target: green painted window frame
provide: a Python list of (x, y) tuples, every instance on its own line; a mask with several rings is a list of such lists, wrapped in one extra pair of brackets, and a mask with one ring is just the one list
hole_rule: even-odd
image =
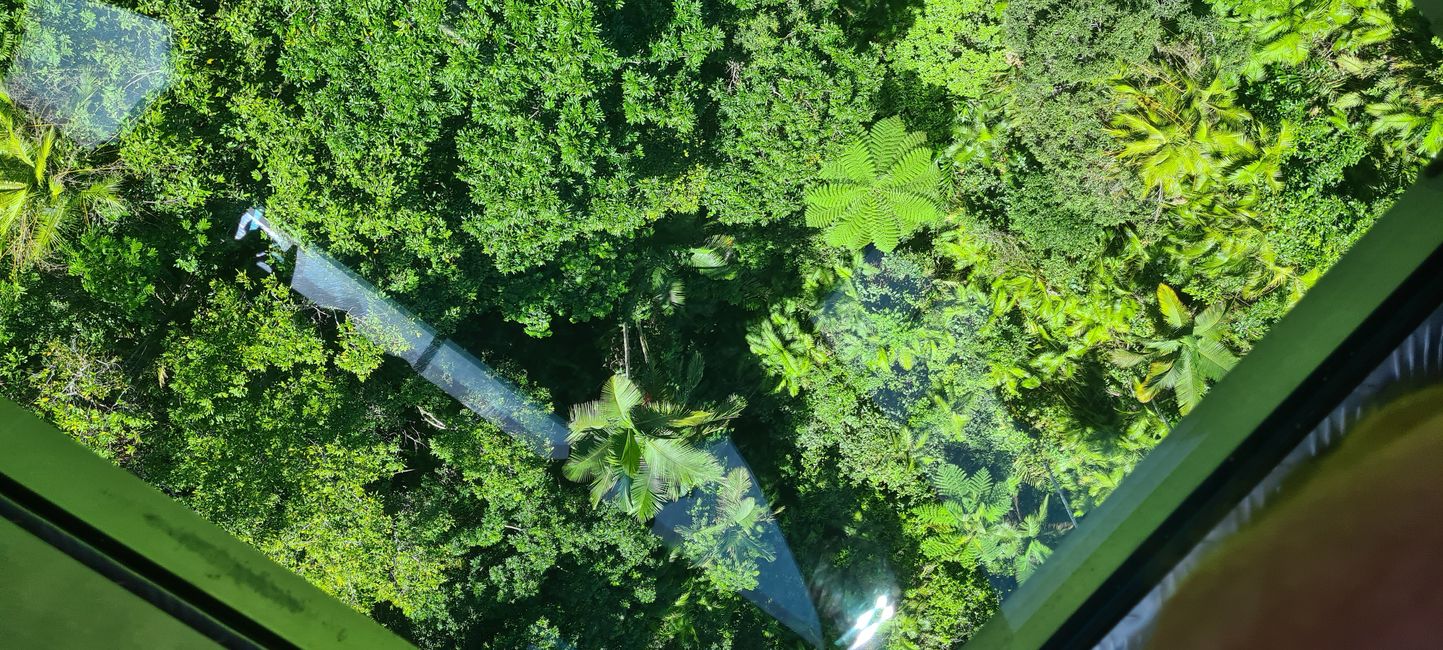
[[(138, 478), (97, 455), (11, 401), (0, 399), (0, 518), (7, 519), (155, 606), (225, 647), (304, 648), (410, 648), (408, 644), (360, 612), (353, 610)], [(11, 621), (6, 625), (26, 625), (27, 621)]]
[[(1063, 543), (1030, 580), (1010, 596), (966, 648), (1090, 647), (1271, 467), (1443, 300), (1443, 159), (1427, 168), (1416, 183), (1210, 394)], [(0, 514), (223, 644), (242, 647), (407, 648), (406, 642), (127, 472), (102, 459), (14, 403), (0, 398)], [(1417, 6), (1437, 29), (1443, 24), (1443, 0), (1418, 0)]]

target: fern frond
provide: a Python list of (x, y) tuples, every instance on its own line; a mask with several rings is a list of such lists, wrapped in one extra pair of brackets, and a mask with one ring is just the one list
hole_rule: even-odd
[(941, 464), (937, 470), (934, 482), (940, 493), (947, 497), (960, 499), (969, 493), (969, 477), (965, 471), (953, 464)]
[(905, 126), (899, 117), (895, 116), (875, 122), (868, 135), (868, 146), (873, 158), (875, 174), (885, 173), (907, 150), (920, 144), (910, 142)]
[(866, 186), (841, 183), (833, 183), (814, 188), (807, 192), (805, 198), (807, 207), (805, 217), (808, 226), (818, 228), (829, 226), (839, 218), (856, 209), (856, 204), (866, 198), (868, 191)]
[(861, 184), (867, 184), (872, 182), (876, 175), (872, 156), (867, 147), (861, 142), (854, 142), (843, 150), (838, 157), (824, 165), (820, 173), (820, 177), (827, 180), (842, 181), (848, 181)]
[(907, 192), (894, 190), (885, 192), (885, 196), (890, 205), (890, 211), (898, 217), (904, 230), (909, 231), (938, 222), (942, 216), (935, 202), (930, 198)]

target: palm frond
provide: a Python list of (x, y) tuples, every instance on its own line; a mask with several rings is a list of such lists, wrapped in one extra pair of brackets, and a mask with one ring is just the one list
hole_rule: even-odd
[(1215, 304), (1210, 306), (1202, 312), (1196, 318), (1195, 325), (1193, 331), (1199, 335), (1205, 335), (1212, 331), (1223, 319), (1226, 312), (1225, 307), (1221, 304)]
[(1203, 375), (1209, 379), (1216, 380), (1220, 379), (1238, 362), (1238, 358), (1219, 341), (1211, 338), (1202, 338), (1197, 345), (1197, 352), (1199, 356), (1199, 368)]
[(1160, 310), (1169, 325), (1176, 329), (1184, 328), (1191, 320), (1191, 314), (1182, 303), (1176, 292), (1168, 285), (1160, 283), (1157, 289), (1157, 297)]
[(612, 423), (628, 427), (632, 426), (631, 419), (631, 410), (643, 402), (643, 395), (640, 389), (624, 374), (615, 374), (603, 384), (600, 398), (596, 403), (598, 413)]
[(722, 474), (721, 464), (714, 455), (707, 451), (675, 440), (665, 439), (650, 440), (644, 449), (643, 458), (649, 469), (659, 477), (670, 498), (678, 498), (694, 487), (719, 480)]
[(588, 431), (603, 429), (610, 425), (611, 421), (601, 414), (599, 402), (589, 402), (571, 406), (569, 426), (571, 432), (568, 438), (572, 443), (589, 436)]

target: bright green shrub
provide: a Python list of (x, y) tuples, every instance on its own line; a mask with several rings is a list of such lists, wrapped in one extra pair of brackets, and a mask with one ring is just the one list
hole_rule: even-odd
[(896, 69), (915, 73), (922, 82), (942, 87), (955, 96), (965, 100), (976, 100), (999, 90), (1000, 82), (1009, 68), (1006, 53), (1005, 34), (1002, 22), (1004, 3), (993, 0), (928, 0), (904, 37), (893, 46), (890, 58)]

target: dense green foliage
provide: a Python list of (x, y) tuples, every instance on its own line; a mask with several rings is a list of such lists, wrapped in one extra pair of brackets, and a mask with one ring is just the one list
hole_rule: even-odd
[[(126, 5), (172, 29), (170, 84), (111, 141), (91, 147), (18, 97), (0, 107), (0, 239), (11, 262), (0, 286), (0, 392), (421, 647), (796, 647), (803, 641), (738, 593), (761, 584), (758, 566), (782, 554), (763, 534), (779, 526), (832, 640), (884, 591), (898, 609), (878, 638), (897, 648), (946, 648), (962, 643), (1206, 392), (1384, 212), (1443, 143), (1443, 53), (1407, 0), (992, 1), (650, 0), (636, 2), (449, 0), (147, 0)], [(234, 221), (250, 205), (347, 265), (493, 367), (529, 397), (570, 416), (572, 456), (554, 464), (416, 375), (343, 314), (317, 309), (252, 263), (256, 238), (233, 242)], [(670, 502), (687, 502), (690, 519), (670, 549), (647, 525)], [(0, 20), (0, 49), (13, 56), (31, 13), (10, 2)], [(752, 471), (730, 469), (708, 450), (727, 434)], [(83, 42), (45, 40), (38, 61), (74, 57)]]

